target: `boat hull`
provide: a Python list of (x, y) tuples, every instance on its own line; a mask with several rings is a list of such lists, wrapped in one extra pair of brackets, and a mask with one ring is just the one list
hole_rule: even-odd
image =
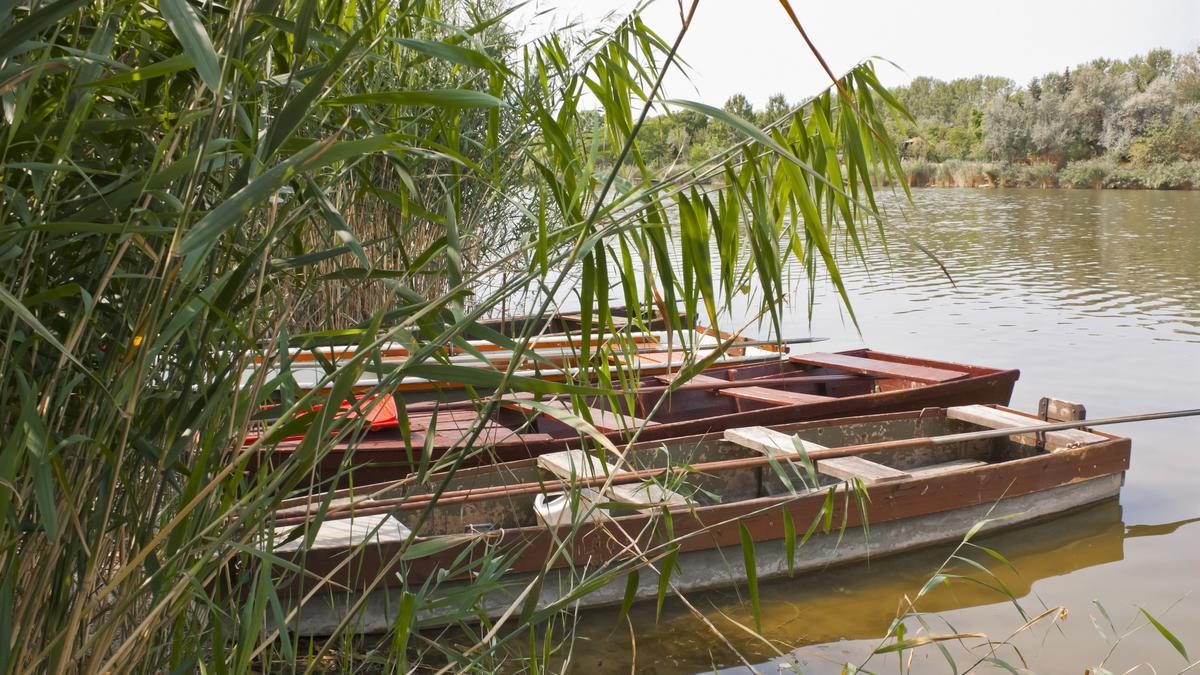
[[(1130, 461), (1131, 440), (1094, 431), (996, 436), (996, 427), (1027, 426), (1038, 418), (1004, 408), (967, 406), (781, 425), (775, 433), (802, 438), (816, 448), (808, 458), (792, 457), (793, 469), (813, 460), (824, 481), (797, 483), (799, 472), (789, 482), (778, 465), (745, 440), (747, 428), (719, 440), (698, 435), (664, 445), (647, 441), (625, 451), (632, 468), (676, 469), (692, 489), (690, 500), (667, 508), (658, 503), (623, 508), (593, 521), (557, 526), (533, 519), (538, 495), (586, 489), (595, 480), (524, 463), (467, 470), (460, 484), (448, 484), (433, 508), (420, 485), (394, 499), (378, 488), (363, 487), (353, 517), (391, 519), (424, 534), (392, 533), (370, 542), (325, 537), (320, 525), (310, 548), (288, 554), (308, 572), (303, 578), (281, 579), (280, 588), (294, 601), (315, 591), (299, 610), (294, 630), (317, 635), (343, 620), (353, 607), (352, 631), (373, 632), (385, 629), (397, 588), (438, 580), (437, 594), (470, 589), (463, 577), (476, 561), (491, 567), (497, 554), (505, 555), (503, 585), (477, 599), (481, 617), (502, 613), (529, 582), (542, 575), (536, 603), (550, 609), (611, 604), (625, 599), (627, 572), (640, 569), (635, 599), (655, 597), (659, 584), (653, 568), (672, 550), (681, 564), (670, 583), (684, 592), (744, 583), (743, 546), (747, 538), (754, 543), (757, 578), (767, 579), (960, 539), (982, 520), (992, 530), (1057, 515), (1118, 495)], [(838, 450), (849, 453), (870, 472), (885, 468), (898, 475), (854, 484), (829, 471)], [(607, 583), (583, 597), (568, 597), (578, 570), (594, 570), (609, 565)], [(834, 525), (797, 547), (789, 570), (787, 546), (811, 525), (823, 522)], [(294, 526), (306, 527), (305, 500), (289, 504), (277, 522), (302, 514)], [(407, 556), (408, 546), (415, 541), (440, 543), (420, 556)], [(606, 480), (629, 485), (647, 479), (634, 470)], [(451, 617), (428, 610), (421, 619), (432, 626)], [(930, 437), (957, 433), (953, 442), (929, 444)], [(326, 580), (316, 590), (306, 587), (313, 578)], [(979, 439), (970, 434), (980, 427), (991, 434)], [(349, 547), (367, 546), (351, 557)], [(319, 494), (313, 503), (332, 504)]]
[[(992, 518), (980, 531), (991, 533), (1064, 514), (1118, 496), (1124, 474), (1110, 474), (1032, 493), (956, 509), (870, 524), (868, 537), (860, 526), (845, 532), (818, 533), (801, 546), (789, 567), (784, 539), (776, 538), (755, 543), (756, 578), (763, 580), (785, 577), (961, 540), (978, 523)], [(352, 632), (367, 634), (385, 633), (394, 623), (402, 591), (394, 588), (380, 588), (365, 594), (354, 592), (320, 593), (301, 608), (289, 629), (300, 635), (329, 635), (345, 622)], [(682, 594), (744, 584), (747, 576), (741, 544), (681, 552), (669, 581)], [(537, 607), (593, 608), (621, 604), (626, 598), (627, 578), (623, 575), (580, 597), (569, 597), (577, 583), (575, 570), (561, 568), (549, 570), (538, 588)], [(484, 596), (478, 605), (479, 613), (493, 620), (505, 613), (525, 589), (536, 583), (538, 574), (530, 572), (506, 577), (505, 587)], [(640, 569), (634, 600), (648, 600), (657, 598), (660, 578), (652, 566)], [(427, 611), (417, 617), (423, 626), (434, 627), (449, 620), (445, 614)], [(470, 582), (451, 582), (440, 587), (448, 593), (465, 590)], [(346, 615), (355, 606), (357, 614), (347, 622)]]

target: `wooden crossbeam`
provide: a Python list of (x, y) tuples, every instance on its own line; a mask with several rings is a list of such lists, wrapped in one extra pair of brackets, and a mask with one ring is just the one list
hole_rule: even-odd
[(929, 478), (942, 475), (948, 473), (975, 468), (987, 465), (987, 462), (969, 459), (959, 459), (936, 464), (909, 469), (908, 472), (913, 478)]
[[(956, 419), (992, 429), (1003, 429), (1009, 427), (1024, 427), (1037, 424), (1039, 419), (982, 405), (948, 407), (946, 414), (947, 419)], [(1105, 440), (1105, 437), (1078, 429), (1059, 430), (1045, 433), (1046, 448), (1052, 450), (1067, 449)], [(1012, 436), (1016, 441), (1026, 445), (1037, 445), (1037, 434), (1027, 433)]]
[[(592, 407), (583, 408), (590, 415), (593, 427), (602, 432), (612, 432), (630, 430), (645, 426), (655, 426), (659, 423), (632, 416)], [(538, 411), (535, 407), (531, 406), (528, 399), (518, 398), (505, 398), (505, 405), (529, 411)], [(542, 402), (545, 405), (557, 408), (569, 413), (576, 414), (570, 400), (554, 399)]]
[(666, 489), (651, 481), (641, 483), (614, 485), (603, 493), (614, 502), (644, 507), (637, 510), (641, 511), (650, 510), (664, 506), (670, 507), (688, 505), (687, 498), (673, 491)]
[[(415, 415), (410, 418), (410, 428), (414, 435), (413, 445), (423, 442), (431, 427), (435, 430), (435, 446), (440, 447), (452, 447), (460, 444), (470, 433), (475, 426), (482, 426), (475, 443), (479, 446), (494, 446), (498, 445), (525, 444), (550, 440), (549, 436), (545, 434), (530, 433), (522, 434), (493, 420), (479, 420), (476, 411), (441, 411), (436, 418), (436, 424), (433, 415)], [(415, 439), (420, 434), (420, 440)]]
[[(574, 483), (587, 480), (602, 479), (608, 476), (630, 473), (615, 466), (613, 458), (607, 456), (603, 462), (599, 457), (578, 449), (540, 455), (536, 461), (539, 467), (566, 481)], [(635, 506), (640, 511), (651, 510), (656, 508), (686, 505), (688, 501), (684, 496), (660, 486), (652, 481), (638, 483), (610, 485), (600, 493), (611, 502)]]
[(782, 406), (812, 404), (835, 400), (835, 397), (801, 393), (759, 386), (742, 387), (719, 389), (718, 393), (725, 396)]
[[(836, 397), (832, 397), (794, 392), (757, 385), (748, 380), (746, 386), (730, 386), (730, 381), (704, 375), (697, 375), (689, 380), (689, 384), (698, 384), (702, 386), (722, 387), (716, 390), (720, 395), (776, 405), (794, 405), (818, 403), (832, 400)], [(671, 375), (665, 375), (656, 377), (659, 381), (669, 384), (675, 376)]]
[(737, 445), (768, 454), (779, 454), (792, 455), (797, 454), (796, 441), (798, 440), (807, 454), (820, 450), (827, 450), (825, 446), (801, 439), (796, 439), (792, 436), (763, 426), (754, 426), (728, 429), (723, 432), (723, 437), (726, 441)]
[(909, 473), (855, 456), (848, 456), (817, 461), (817, 472), (842, 480), (860, 479), (865, 485), (870, 485), (906, 479), (912, 477)]
[(855, 373), (904, 379), (926, 383), (938, 383), (967, 377), (968, 373), (960, 371), (859, 357), (842, 354), (816, 353), (788, 356), (791, 362), (833, 368)]
[[(322, 522), (308, 550), (350, 547), (359, 545), (366, 541), (376, 544), (403, 542), (411, 536), (411, 530), (392, 515), (385, 513), (326, 520)], [(274, 549), (276, 553), (300, 551), (304, 546), (307, 539), (303, 536), (279, 545)], [(277, 538), (281, 539), (291, 532), (294, 526), (276, 528)]]
[[(687, 384), (702, 385), (710, 386), (717, 385), (726, 385), (731, 381), (701, 374), (697, 374), (687, 380)], [(679, 377), (679, 373), (656, 375), (655, 379), (665, 384), (670, 384)]]
[(537, 462), (538, 467), (550, 472), (556, 476), (565, 480), (587, 480), (606, 477), (613, 474), (628, 473), (622, 469), (617, 469), (612, 458), (607, 456), (602, 461), (600, 457), (588, 453), (580, 449), (575, 449), (538, 455)]

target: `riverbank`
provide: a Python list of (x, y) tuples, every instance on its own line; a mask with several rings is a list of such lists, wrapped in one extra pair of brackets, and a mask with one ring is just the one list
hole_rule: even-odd
[(1172, 163), (1137, 166), (1100, 158), (1070, 162), (1060, 169), (1052, 163), (1033, 163), (1027, 164), (962, 160), (948, 160), (940, 163), (921, 160), (904, 160), (902, 164), (910, 185), (914, 187), (1013, 187), (1036, 188), (1121, 189), (1151, 189), (1184, 190), (1200, 188), (1200, 161), (1181, 161)]

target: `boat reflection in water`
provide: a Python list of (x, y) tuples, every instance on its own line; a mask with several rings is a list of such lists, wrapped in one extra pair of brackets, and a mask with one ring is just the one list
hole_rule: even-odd
[[(779, 655), (802, 647), (846, 640), (881, 640), (906, 596), (913, 598), (954, 548), (939, 546), (911, 553), (760, 584), (762, 635), (773, 643), (778, 653), (736, 625), (755, 626), (745, 590), (688, 594), (687, 598), (751, 664), (776, 659)], [(979, 550), (963, 553), (985, 566), (1009, 589), (1031, 618), (1047, 608), (1031, 589), (1039, 581), (1123, 560), (1125, 538), (1168, 534), (1186, 522), (1159, 525), (1125, 528), (1118, 499), (1112, 499), (1052, 520), (977, 539), (977, 543), (998, 552), (1013, 563), (1014, 570)], [(629, 673), (633, 664), (629, 633), (637, 635), (637, 673), (711, 672), (715, 668), (744, 664), (690, 613), (678, 599), (669, 599), (656, 625), (653, 603), (634, 606), (630, 613), (632, 628), (613, 610), (597, 610), (580, 615), (570, 671), (582, 673)], [(937, 613), (1001, 603), (1011, 606), (1009, 598), (978, 583), (958, 581), (933, 589), (917, 606), (924, 613)], [(986, 574), (960, 563), (953, 572), (995, 584)], [(1014, 628), (1022, 622), (1013, 608)]]

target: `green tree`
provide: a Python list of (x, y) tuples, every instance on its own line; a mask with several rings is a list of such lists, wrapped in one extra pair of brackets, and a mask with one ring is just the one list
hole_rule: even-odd
[(1109, 154), (1120, 159), (1127, 158), (1131, 147), (1137, 138), (1146, 135), (1152, 128), (1164, 126), (1169, 123), (1172, 113), (1176, 107), (1173, 97), (1176, 88), (1175, 83), (1168, 78), (1158, 78), (1144, 90), (1133, 95), (1124, 100), (1118, 109), (1106, 117), (1101, 142)]
[(746, 96), (740, 93), (735, 93), (729, 97), (723, 105), (723, 109), (727, 112), (749, 121), (753, 121), (755, 117), (753, 108)]
[(1173, 78), (1175, 83), (1173, 99), (1179, 104), (1200, 103), (1200, 49), (1186, 54), (1180, 55), (1173, 66)]
[(1010, 161), (1024, 161), (1032, 151), (1031, 140), (1031, 123), (1021, 97), (998, 95), (990, 102), (983, 115), (982, 129), (984, 134), (983, 148), (990, 158)]
[(770, 96), (762, 113), (759, 117), (759, 122), (760, 126), (765, 126), (774, 122), (780, 119), (790, 111), (792, 107), (783, 93), (777, 93)]

